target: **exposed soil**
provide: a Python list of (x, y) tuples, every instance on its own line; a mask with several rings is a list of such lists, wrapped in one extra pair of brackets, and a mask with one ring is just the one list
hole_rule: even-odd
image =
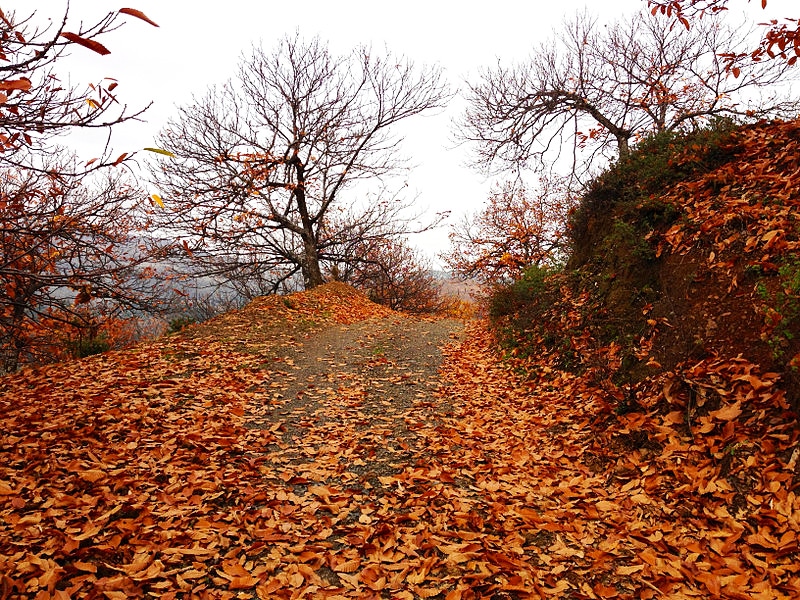
[[(284, 356), (277, 358), (271, 386), (272, 398), (268, 403), (254, 402), (247, 407), (246, 427), (256, 430), (269, 431), (275, 434), (275, 449), (281, 463), (290, 464), (300, 469), (329, 459), (340, 465), (343, 450), (347, 449), (348, 460), (342, 476), (349, 486), (369, 489), (381, 487), (378, 477), (394, 474), (419, 452), (415, 431), (425, 422), (436, 420), (443, 412), (432, 397), (439, 385), (438, 370), (442, 360), (441, 346), (458, 339), (464, 323), (453, 319), (425, 320), (395, 313), (390, 318), (376, 318), (349, 325), (338, 325), (315, 332), (287, 350)], [(334, 432), (340, 436), (342, 431), (352, 432), (351, 436), (335, 440), (330, 436)]]

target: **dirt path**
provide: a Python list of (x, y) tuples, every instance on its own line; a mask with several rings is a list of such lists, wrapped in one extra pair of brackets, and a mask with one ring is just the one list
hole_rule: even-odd
[(278, 360), (271, 385), (272, 399), (269, 403), (253, 402), (247, 407), (246, 426), (251, 429), (271, 432), (275, 437), (271, 461), (300, 471), (327, 468), (336, 471), (335, 482), (351, 489), (374, 490), (382, 488), (380, 477), (394, 474), (420, 456), (420, 438), (415, 432), (425, 424), (431, 426), (442, 416), (443, 409), (433, 395), (439, 386), (438, 370), (442, 360), (441, 347), (457, 340), (464, 324), (455, 320), (424, 320), (397, 314), (385, 319), (372, 319), (350, 325), (338, 325), (313, 334)]

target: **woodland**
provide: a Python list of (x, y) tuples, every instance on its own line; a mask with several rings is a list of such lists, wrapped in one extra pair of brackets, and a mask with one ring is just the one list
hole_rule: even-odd
[[(0, 600), (94, 598), (380, 598), (452, 600), (658, 598), (790, 599), (800, 594), (800, 102), (788, 93), (800, 47), (797, 20), (767, 23), (754, 39), (725, 20), (727, 0), (650, 0), (639, 15), (602, 26), (588, 13), (578, 14), (522, 63), (486, 68), (462, 91), (468, 107), (453, 128), (474, 150), (474, 168), (504, 176), (480, 211), (450, 226), (451, 249), (440, 259), (478, 291), (469, 299), (451, 295), (409, 239), (444, 220), (418, 214), (393, 185), (392, 174), (403, 168), (397, 124), (443, 106), (455, 95), (440, 69), (359, 48), (336, 56), (323, 40), (290, 36), (244, 57), (232, 79), (178, 110), (153, 147), (135, 150), (150, 157), (146, 175), (129, 168), (132, 154), (105, 149), (89, 160), (70, 155), (58, 141), (71, 130), (108, 129), (145, 113), (117, 101), (116, 80), (64, 88), (57, 66), (69, 52), (109, 53), (116, 27), (157, 27), (154, 17), (128, 7), (76, 28), (64, 13), (44, 27), (31, 15), (0, 12), (0, 358)], [(367, 203), (356, 202), (361, 182), (378, 182)], [(162, 194), (145, 194), (143, 181), (158, 182)]]

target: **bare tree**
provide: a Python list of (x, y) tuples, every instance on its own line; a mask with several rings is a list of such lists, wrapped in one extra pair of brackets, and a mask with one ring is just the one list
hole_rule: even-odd
[(306, 43), (296, 35), (282, 40), (270, 55), (258, 47), (242, 61), (237, 77), (178, 110), (179, 114), (160, 135), (160, 145), (176, 156), (154, 164), (154, 181), (164, 192), (163, 225), (180, 241), (207, 274), (222, 276), (245, 271), (275, 291), (300, 274), (307, 289), (324, 283), (322, 264), (346, 259), (336, 252), (347, 239), (380, 229), (382, 235), (406, 231), (397, 202), (365, 202), (362, 188), (354, 184), (367, 180), (387, 183), (403, 164), (397, 153), (400, 138), (392, 133), (396, 123), (442, 105), (450, 98), (438, 68), (415, 69), (409, 61), (389, 55), (381, 56), (363, 47), (345, 56), (334, 56), (318, 38)]
[(732, 28), (715, 15), (698, 21), (693, 28), (675, 27), (668, 16), (644, 11), (623, 22), (618, 22), (602, 27), (586, 13), (577, 15), (558, 36), (537, 48), (529, 62), (511, 67), (500, 66), (484, 71), (479, 82), (470, 87), (468, 108), (460, 124), (461, 136), (477, 146), (477, 163), (485, 167), (542, 165), (545, 156), (558, 156), (563, 148), (570, 148), (574, 173), (580, 164), (588, 167), (598, 155), (606, 159), (627, 155), (631, 145), (642, 133), (695, 128), (714, 116), (749, 118), (795, 116), (800, 103), (785, 95), (770, 94), (786, 77), (788, 65), (773, 61), (749, 63), (736, 78), (727, 72), (720, 54), (736, 52), (741, 44), (747, 44), (748, 33), (741, 28)]

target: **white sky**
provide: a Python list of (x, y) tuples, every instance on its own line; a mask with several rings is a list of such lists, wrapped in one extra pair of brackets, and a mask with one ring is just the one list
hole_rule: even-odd
[[(210, 3), (185, 0), (118, 0), (127, 4), (110, 3), (106, 0), (70, 0), (70, 23), (95, 22), (108, 12), (127, 6), (140, 10), (161, 26), (157, 29), (131, 16), (123, 27), (100, 40), (112, 51), (105, 57), (77, 47), (67, 66), (73, 82), (82, 84), (110, 76), (118, 80), (117, 99), (135, 108), (154, 103), (145, 116), (146, 121), (119, 128), (112, 139), (115, 152), (132, 152), (154, 144), (155, 134), (175, 112), (175, 105), (187, 103), (193, 94), (201, 96), (210, 84), (222, 82), (234, 74), (240, 55), (258, 42), (269, 50), (286, 34), (299, 30), (306, 39), (318, 34), (334, 51), (345, 52), (362, 43), (408, 56), (416, 63), (441, 64), (453, 88), (462, 88), (465, 80), (473, 80), (478, 68), (525, 59), (535, 45), (551, 36), (565, 18), (588, 6), (603, 19), (612, 20), (643, 8), (647, 0), (609, 0), (588, 3), (584, 0), (457, 2), (437, 0), (408, 0), (398, 3), (338, 0), (283, 2), (264, 0), (232, 0)], [(451, 121), (459, 115), (464, 104), (457, 98), (446, 111), (408, 123), (403, 150), (416, 166), (409, 179), (410, 196), (418, 195), (419, 207), (432, 212), (452, 211), (451, 222), (479, 209), (487, 195), (491, 182), (465, 165), (469, 149), (453, 146)], [(67, 0), (2, 0), (2, 10), (27, 14), (36, 9), (40, 22), (48, 17), (61, 19)], [(774, 17), (796, 16), (795, 0), (769, 0), (768, 12), (760, 10), (760, 1), (747, 5), (744, 0), (731, 0), (732, 11), (747, 8), (759, 21)], [(418, 236), (411, 241), (433, 259), (448, 247), (447, 227)]]

